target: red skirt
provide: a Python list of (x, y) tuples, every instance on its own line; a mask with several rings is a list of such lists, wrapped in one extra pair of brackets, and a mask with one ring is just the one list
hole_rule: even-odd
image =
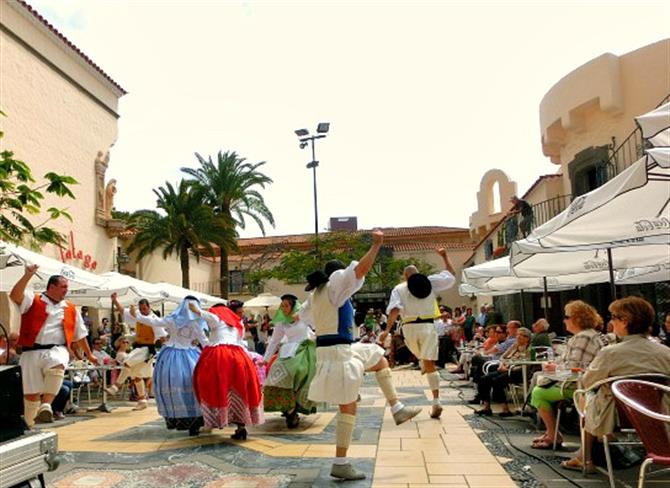
[(201, 408), (206, 427), (221, 428), (231, 424), (257, 425), (264, 422), (264, 416), (261, 389), (255, 366), (245, 351), (239, 346), (223, 344), (204, 348), (194, 371), (193, 382), (194, 391)]

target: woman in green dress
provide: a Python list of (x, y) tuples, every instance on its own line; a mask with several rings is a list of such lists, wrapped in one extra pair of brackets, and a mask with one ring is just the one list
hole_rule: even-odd
[[(272, 320), (273, 332), (265, 353), (264, 359), (269, 364), (267, 377), (263, 388), (264, 406), (266, 412), (273, 411), (281, 411), (286, 418), (288, 428), (296, 428), (299, 421), (298, 413), (309, 414), (316, 412), (316, 404), (307, 399), (309, 386), (315, 373), (316, 361), (316, 351), (313, 331), (307, 324), (299, 320), (298, 315), (300, 305), (296, 297), (290, 294), (286, 294), (281, 297), (282, 301), (279, 309)], [(278, 350), (276, 360), (272, 358)], [(282, 342), (285, 337), (286, 341)]]

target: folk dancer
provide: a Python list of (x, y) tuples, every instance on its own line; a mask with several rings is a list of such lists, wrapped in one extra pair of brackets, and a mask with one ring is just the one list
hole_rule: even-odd
[(315, 402), (328, 402), (339, 405), (339, 413), (336, 426), (336, 454), (330, 475), (336, 478), (347, 480), (365, 479), (365, 474), (355, 469), (346, 457), (353, 433), (357, 406), (356, 402), (365, 371), (375, 371), (377, 381), (389, 404), (396, 424), (404, 423), (418, 414), (421, 409), (405, 406), (399, 401), (391, 377), (391, 372), (382, 348), (375, 344), (353, 343), (354, 311), (350, 297), (363, 286), (365, 276), (371, 269), (383, 241), (383, 233), (378, 230), (372, 232), (373, 244), (359, 262), (352, 261), (348, 267), (338, 260), (326, 263), (324, 271), (316, 271), (307, 276), (308, 284), (305, 291), (312, 291), (300, 313), (301, 320), (314, 325), (317, 337), (316, 348), (317, 360), (315, 376), (309, 388), (308, 398)]
[[(116, 395), (128, 377), (132, 379), (136, 389), (138, 401), (133, 410), (142, 410), (147, 408), (147, 397), (145, 385), (145, 379), (151, 379), (153, 374), (153, 359), (156, 354), (155, 341), (168, 334), (161, 328), (154, 328), (136, 321), (132, 313), (121, 305), (116, 293), (112, 293), (111, 298), (114, 307), (123, 318), (124, 323), (135, 329), (135, 338), (132, 351), (124, 358), (122, 370), (115, 382), (105, 390), (111, 395)], [(157, 318), (151, 310), (148, 300), (142, 298), (138, 303), (139, 315)]]
[(427, 381), (433, 395), (432, 408), (430, 414), (431, 418), (439, 418), (443, 409), (440, 403), (439, 394), (440, 376), (436, 369), (435, 362), (438, 358), (439, 340), (434, 322), (440, 315), (435, 294), (453, 286), (455, 282), (454, 276), (455, 272), (444, 248), (440, 248), (436, 251), (443, 259), (445, 270), (437, 274), (426, 276), (418, 272), (417, 268), (412, 265), (406, 267), (403, 274), (405, 282), (396, 286), (392, 291), (387, 309), (387, 327), (391, 327), (400, 313), (404, 324), (402, 328), (406, 343), (411, 352), (422, 362), (422, 373), (426, 375)]
[(155, 332), (163, 327), (170, 337), (158, 353), (153, 376), (153, 385), (159, 415), (165, 417), (167, 429), (188, 430), (190, 435), (197, 435), (200, 427), (204, 425), (201, 412), (193, 388), (193, 372), (200, 356), (200, 349), (192, 344), (196, 341), (203, 347), (209, 342), (205, 334), (206, 324), (202, 318), (191, 311), (189, 304), (199, 305), (198, 299), (192, 296), (186, 296), (177, 309), (171, 314), (161, 319), (153, 315), (145, 315), (137, 314), (134, 318), (137, 322), (151, 326)]
[(21, 313), (21, 321), (18, 344), (23, 350), (19, 362), (21, 368), (24, 397), (24, 419), (30, 429), (36, 422), (53, 422), (52, 402), (60, 390), (63, 382), (65, 368), (74, 354), (73, 350), (83, 349), (88, 360), (93, 364), (98, 364), (97, 358), (92, 354), (87, 339), (87, 330), (83, 320), (73, 304), (65, 300), (68, 290), (69, 282), (64, 276), (58, 275), (51, 276), (48, 281), (46, 291), (40, 294), (34, 294), (26, 290), (27, 285), (38, 269), (38, 265), (26, 265), (24, 274), (13, 287), (9, 295), (11, 300), (18, 305)]
[[(316, 412), (316, 404), (308, 399), (309, 386), (316, 372), (316, 355), (315, 334), (307, 324), (299, 319), (298, 313), (301, 307), (296, 296), (284, 293), (281, 297), (281, 305), (272, 320), (273, 332), (265, 352), (264, 361), (269, 364), (268, 374), (263, 389), (263, 396), (265, 411), (278, 411), (284, 414), (288, 428), (296, 428), (299, 422), (299, 413), (311, 414)], [(278, 350), (278, 357), (271, 361)]]
[(216, 428), (222, 428), (231, 424), (236, 424), (237, 428), (232, 438), (238, 440), (246, 440), (247, 436), (246, 425), (256, 425), (264, 423), (264, 415), (261, 388), (254, 363), (247, 353), (245, 344), (242, 340), (244, 327), (239, 316), (229, 308), (222, 304), (218, 304), (210, 308), (208, 312), (201, 310), (191, 302), (190, 309), (193, 313), (202, 317), (210, 328), (209, 344), (204, 349), (194, 371), (193, 385), (203, 416), (206, 431)]

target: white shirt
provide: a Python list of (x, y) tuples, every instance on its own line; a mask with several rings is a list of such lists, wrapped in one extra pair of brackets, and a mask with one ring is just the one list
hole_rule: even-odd
[[(44, 345), (51, 344), (55, 344), (64, 345), (66, 341), (63, 326), (64, 315), (67, 304), (65, 300), (56, 303), (51, 300), (47, 295), (43, 293), (40, 298), (46, 303), (46, 311), (48, 315), (44, 325), (36, 337), (35, 343)], [(73, 341), (77, 341), (87, 336), (88, 332), (83, 320), (81, 314), (77, 311)], [(25, 314), (32, 306), (35, 294), (31, 291), (25, 290), (24, 297), (19, 309), (21, 314)]]
[(238, 346), (246, 349), (246, 342), (243, 342), (237, 329), (220, 320), (220, 318), (214, 314), (206, 311), (202, 311), (201, 316), (207, 323), (210, 328), (209, 346), (211, 347), (224, 344)]
[[(442, 272), (435, 274), (429, 275), (428, 278), (432, 286), (433, 297), (434, 299), (434, 294), (451, 288), (455, 282), (454, 276), (448, 270), (443, 270)], [(403, 282), (392, 290), (386, 312), (388, 314), (394, 309), (398, 308), (401, 312), (404, 308), (404, 307), (399, 288), (406, 285)]]
[[(359, 261), (352, 261), (347, 268), (338, 270), (332, 273), (326, 285), (329, 300), (333, 306), (339, 309), (346, 301), (362, 287), (365, 281), (364, 277), (360, 279), (356, 278), (355, 270)], [(312, 301), (314, 297), (312, 292), (299, 313), (300, 319), (309, 324), (315, 325)]]
[(92, 352), (93, 356), (94, 356), (99, 360), (99, 364), (103, 364), (106, 358), (109, 361), (111, 361), (111, 357), (106, 351), (93, 349)]
[[(136, 318), (132, 316), (127, 308), (124, 308), (123, 313), (123, 319), (133, 333), (136, 329), (135, 327), (137, 322)], [(159, 327), (153, 327), (154, 333), (154, 338), (157, 339), (167, 336), (167, 332), (163, 328)], [(152, 311), (149, 316), (156, 319), (158, 318)], [(138, 316), (142, 315), (138, 308), (136, 312)]]
[(209, 341), (198, 323), (194, 321), (183, 327), (177, 329), (176, 322), (170, 317), (159, 318), (152, 314), (152, 316), (146, 316), (138, 314), (135, 320), (143, 324), (152, 326), (156, 334), (162, 327), (169, 334), (169, 338), (165, 345), (167, 347), (173, 347), (179, 349), (187, 349), (195, 347), (192, 343), (195, 339), (204, 347)]
[[(292, 324), (279, 323), (274, 325), (273, 334), (267, 347), (264, 357), (265, 362), (269, 361), (272, 356), (279, 347), (279, 358), (293, 357), (301, 343), (306, 340), (315, 340), (315, 334), (307, 324), (302, 321), (299, 321)], [(281, 343), (282, 339), (286, 339), (284, 343)]]

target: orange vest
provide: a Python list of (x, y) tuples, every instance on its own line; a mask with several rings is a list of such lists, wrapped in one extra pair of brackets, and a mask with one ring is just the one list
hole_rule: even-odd
[[(47, 303), (41, 299), (40, 295), (36, 294), (32, 304), (28, 311), (22, 315), (18, 345), (30, 347), (34, 346), (36, 338), (42, 329), (48, 317), (47, 308)], [(74, 305), (70, 302), (66, 302), (66, 307), (64, 311), (63, 328), (66, 342), (65, 346), (69, 348), (74, 338), (77, 311)]]
[(136, 322), (136, 331), (136, 343), (142, 345), (153, 345), (155, 342), (155, 336), (152, 327), (147, 325)]

